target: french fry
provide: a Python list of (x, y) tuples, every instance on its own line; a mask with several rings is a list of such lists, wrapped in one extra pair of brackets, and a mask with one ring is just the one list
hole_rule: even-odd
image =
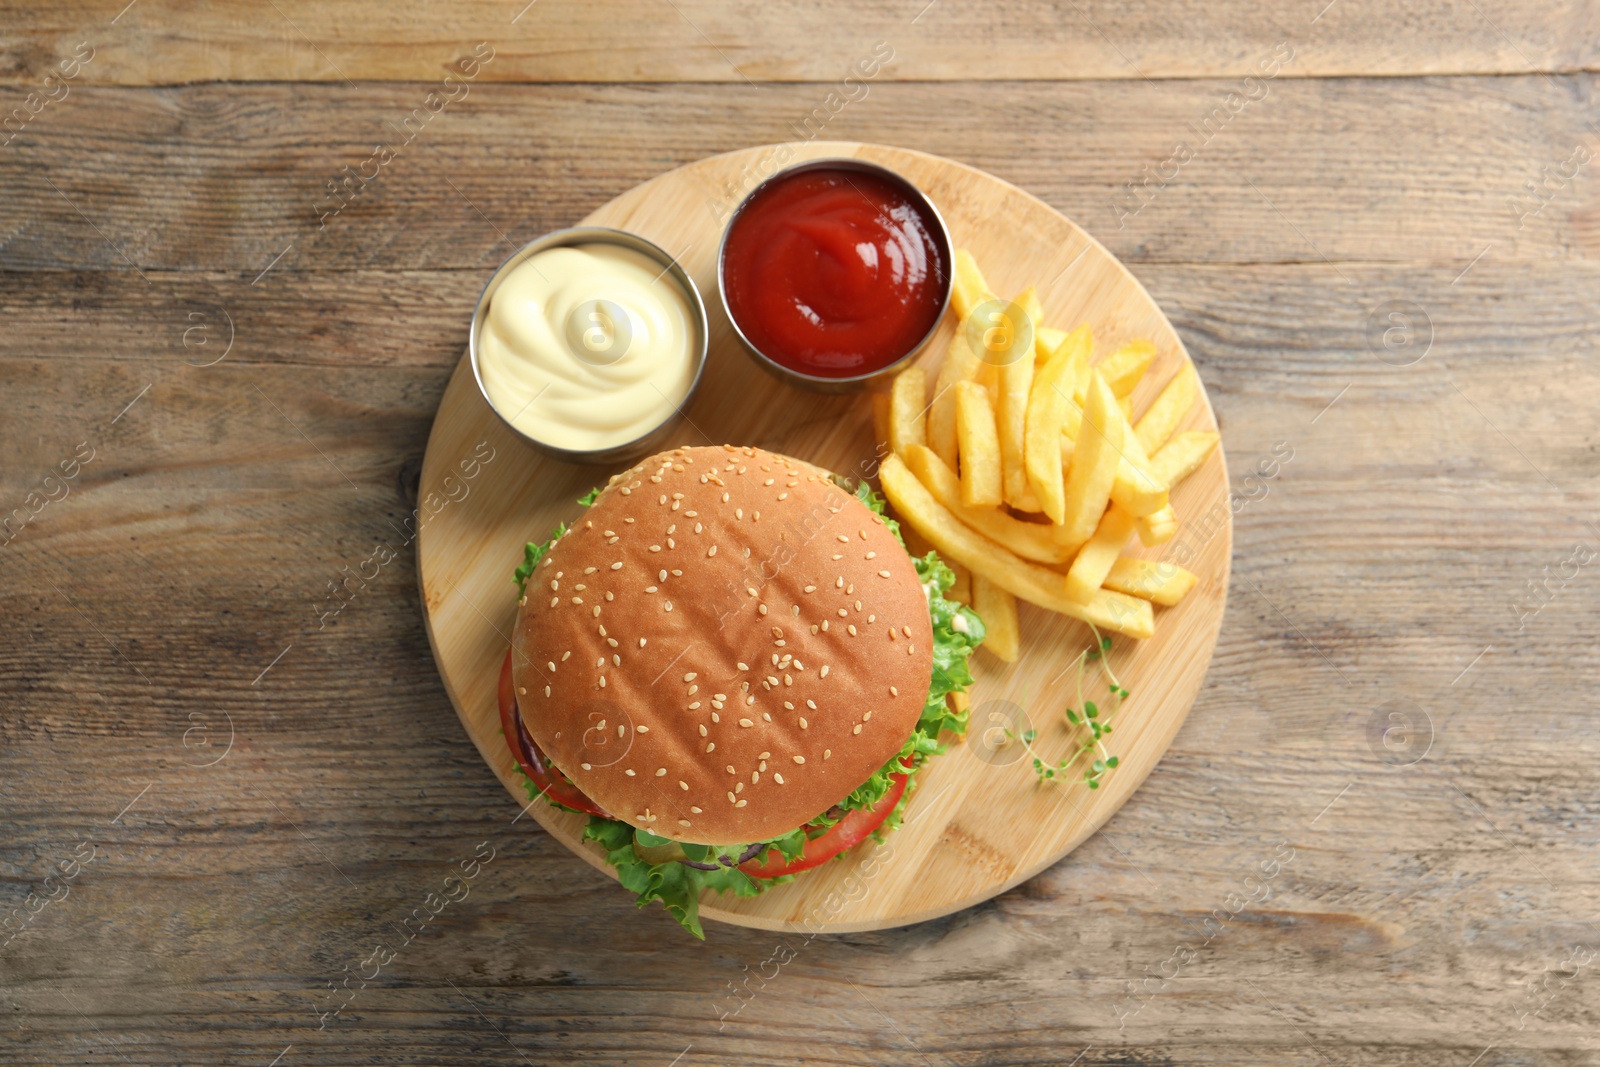
[(1220, 439), (1217, 433), (1209, 431), (1186, 431), (1176, 435), (1152, 457), (1150, 462), (1152, 474), (1170, 487), (1176, 485), (1198, 469), (1216, 447)]
[[(1019, 520), (996, 508), (970, 508), (962, 502), (960, 481), (955, 473), (927, 447), (910, 449), (902, 458), (917, 479), (937, 501), (965, 525), (1024, 559), (1047, 564), (1061, 564), (1071, 559), (1078, 546), (1058, 543), (1048, 525)], [(924, 549), (915, 554), (926, 554)]]
[(1196, 584), (1196, 575), (1172, 563), (1122, 557), (1114, 563), (1103, 584), (1105, 588), (1139, 597), (1164, 606), (1177, 605)]
[(888, 442), (893, 453), (902, 454), (913, 444), (923, 445), (927, 443), (926, 373), (919, 367), (911, 367), (898, 374), (893, 381), (888, 422)]
[(958, 562), (1019, 598), (1039, 606), (1130, 637), (1143, 638), (1153, 635), (1153, 614), (1150, 602), (1102, 588), (1085, 604), (1068, 599), (1061, 590), (1062, 575), (1041, 565), (1028, 562), (963, 525), (929, 493), (898, 456), (889, 456), (880, 469), (881, 484), (890, 502), (907, 523), (919, 529), (946, 559)]
[(1038, 335), (1038, 326), (1045, 321), (1045, 308), (1038, 306), (1038, 291), (1031, 285), (1017, 294), (1013, 302), (1027, 315), (1027, 321), (1034, 331), (1035, 339)]
[(1147, 455), (1152, 455), (1166, 443), (1195, 400), (1197, 380), (1193, 364), (1186, 363), (1165, 387), (1135, 426), (1135, 431)]
[(1152, 362), (1156, 352), (1155, 344), (1149, 340), (1140, 339), (1126, 342), (1096, 367), (1118, 398), (1129, 397)]
[(995, 354), (1001, 361), (997, 368), (997, 389), (996, 418), (1000, 441), (1005, 502), (1019, 507), (1029, 484), (1025, 455), (1026, 417), (1034, 376), (1033, 346), (1030, 339), (1026, 350), (1018, 349), (1016, 343), (1024, 339), (1021, 335), (1023, 324), (1013, 324), (1012, 348)]
[(964, 331), (958, 329), (948, 348), (935, 384), (935, 394), (929, 407), (927, 436), (929, 445), (953, 470), (957, 463), (956, 395), (955, 386), (958, 382), (973, 380), (980, 365), (978, 358), (971, 350), (966, 340)]
[(1059, 328), (1047, 326), (1035, 323), (1035, 358), (1037, 362), (1042, 364), (1067, 338), (1068, 332)]
[(998, 506), (1002, 501), (1001, 448), (994, 414), (987, 390), (973, 381), (956, 382), (958, 445), (963, 503), (969, 506)]
[(1125, 420), (1131, 425), (1133, 420), (1131, 399), (1127, 397), (1118, 397), (1117, 404), (1122, 413)]
[(1040, 371), (1029, 398), (1026, 421), (1025, 451), (1026, 473), (1044, 512), (1053, 522), (1062, 523), (1065, 518), (1065, 493), (1062, 424), (1071, 405), (1070, 392), (1080, 363), (1086, 361), (1090, 340), (1088, 330), (1079, 330), (1068, 336), (1071, 343), (1064, 342), (1051, 356)]
[(967, 249), (957, 249), (954, 255), (954, 273), (951, 297), (951, 303), (959, 322), (964, 323), (975, 308), (993, 296), (974, 258)]
[(1168, 542), (1175, 536), (1178, 526), (1177, 515), (1170, 505), (1153, 514), (1136, 519), (1136, 531), (1142, 544), (1148, 547), (1154, 547)]
[(955, 576), (955, 581), (949, 590), (945, 594), (948, 599), (970, 606), (973, 602), (972, 573), (966, 568), (958, 564), (949, 564)]
[(1116, 400), (1102, 377), (1091, 371), (1091, 379), (1080, 432), (1075, 444), (1071, 467), (1066, 478), (1063, 520), (1058, 526), (1057, 537), (1064, 542), (1082, 544), (1093, 534), (1106, 507), (1121, 457), (1123, 423), (1114, 411)]
[(1119, 409), (1116, 417), (1122, 421), (1121, 430), (1123, 446), (1111, 492), (1111, 500), (1132, 516), (1137, 517), (1154, 513), (1168, 505), (1168, 487), (1151, 473), (1151, 464)]
[(1009, 592), (981, 575), (974, 574), (971, 581), (972, 608), (984, 622), (986, 635), (981, 647), (987, 649), (1004, 662), (1017, 662), (1020, 650), (1020, 634), (1017, 613), (1016, 598)]
[(1134, 529), (1135, 517), (1114, 505), (1106, 510), (1093, 537), (1082, 547), (1074, 558), (1063, 584), (1065, 595), (1075, 601), (1086, 603), (1100, 590)]

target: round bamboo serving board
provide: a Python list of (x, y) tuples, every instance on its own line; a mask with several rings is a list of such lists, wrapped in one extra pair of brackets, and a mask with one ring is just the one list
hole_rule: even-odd
[[(1183, 604), (1155, 611), (1155, 635), (1145, 642), (1116, 637), (1109, 663), (1132, 695), (1118, 714), (1110, 747), (1121, 763), (1094, 792), (1073, 778), (1041, 784), (1019, 745), (995, 745), (1000, 729), (1037, 729), (1036, 751), (1059, 759), (1073, 744), (1061, 710), (1077, 701), (1073, 664), (1092, 639), (1084, 624), (1021, 604), (1022, 657), (1010, 666), (981, 650), (973, 657), (972, 730), (924, 768), (900, 830), (752, 899), (707, 894), (701, 903), (704, 917), (757, 928), (840, 932), (883, 929), (935, 918), (988, 899), (1056, 863), (1109, 819), (1148, 775), (1178, 731), (1203, 680), (1223, 617), (1232, 541), (1226, 465), (1220, 448), (1171, 495), (1182, 526), (1174, 541), (1155, 550), (1130, 545), (1129, 553), (1181, 562), (1200, 579)], [(701, 386), (670, 444), (754, 444), (849, 475), (872, 474), (874, 445), (868, 396), (820, 396), (784, 386), (758, 368), (739, 347), (717, 299), (715, 262), (723, 221), (748, 188), (787, 162), (824, 157), (858, 157), (889, 166), (925, 190), (944, 215), (956, 247), (970, 248), (994, 291), (1008, 296), (1036, 284), (1047, 324), (1069, 329), (1087, 321), (1094, 331), (1097, 357), (1126, 339), (1151, 338), (1159, 355), (1132, 398), (1138, 416), (1188, 357), (1175, 331), (1140, 283), (1103, 247), (1050, 207), (1002, 180), (959, 163), (909, 150), (845, 142), (812, 142), (755, 148), (717, 156), (671, 171), (625, 193), (581, 221), (636, 232), (676, 255), (706, 297), (711, 326), (709, 363)], [(527, 804), (497, 718), (496, 681), (517, 611), (513, 573), (525, 544), (582, 513), (576, 499), (615, 472), (544, 459), (511, 434), (481, 399), (465, 356), (446, 387), (430, 438), (421, 477), (417, 563), (429, 635), (444, 684), (467, 731), (513, 797)], [(586, 818), (538, 803), (528, 813), (593, 867), (611, 873), (599, 849), (579, 839)], [(954, 328), (948, 318), (922, 358), (931, 381)], [(1216, 429), (1204, 391), (1180, 429)], [(1107, 680), (1095, 667), (1085, 676), (1085, 696), (1104, 696)]]

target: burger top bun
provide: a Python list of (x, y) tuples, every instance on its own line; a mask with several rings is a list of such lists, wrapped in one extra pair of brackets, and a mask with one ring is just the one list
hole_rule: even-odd
[(529, 579), (513, 639), (513, 669), (523, 721), (540, 748), (582, 791), (615, 818), (663, 837), (710, 845), (748, 844), (790, 833), (838, 803), (900, 751), (921, 714), (932, 674), (932, 634), (926, 597), (909, 556), (879, 517), (817, 467), (753, 447), (684, 447), (661, 453), (612, 478), (596, 501), (553, 546)]

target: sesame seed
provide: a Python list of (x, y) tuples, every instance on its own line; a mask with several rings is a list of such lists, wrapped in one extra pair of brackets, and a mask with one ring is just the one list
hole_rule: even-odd
[(604, 675), (601, 675), (599, 679), (599, 686), (603, 689), (606, 685), (606, 679)]
[(665, 604), (665, 610), (669, 612), (673, 610), (673, 605), (671, 601), (667, 601)]
[(556, 672), (557, 669), (554, 661), (547, 661), (547, 666), (552, 672)]
[(891, 577), (890, 571), (886, 570), (880, 570), (878, 573), (880, 577), (887, 579)]
[(641, 637), (638, 640), (639, 647), (642, 648), (646, 646), (647, 642), (646, 638)]
[(579, 597), (571, 597), (571, 603), (576, 604), (581, 604), (585, 602)]
[(649, 732), (649, 727), (645, 725), (639, 725), (635, 727), (637, 733), (641, 734), (645, 734)]
[(594, 573), (598, 569), (592, 566), (585, 568), (583, 573), (586, 575)]
[(708, 731), (706, 726), (703, 724), (698, 725), (698, 730), (701, 737), (704, 737), (708, 735)]
[(816, 589), (815, 585), (807, 585), (803, 588), (805, 593), (811, 593)]
[(862, 529), (858, 531), (859, 537), (863, 540), (867, 539), (866, 530)]
[(800, 717), (799, 722), (800, 727), (804, 730), (809, 728), (809, 725), (807, 719), (803, 717)]
[(794, 755), (792, 758), (794, 763), (801, 765), (805, 764), (806, 761), (804, 755)]
[(732, 765), (727, 765), (725, 768), (726, 772), (730, 774), (736, 774), (736, 768)]
[(747, 718), (741, 718), (739, 721), (739, 725), (744, 728), (748, 728), (753, 727), (754, 723), (753, 721)]
[(736, 802), (734, 806), (737, 808), (742, 808), (747, 805), (748, 801), (744, 799), (741, 799)]
[(758, 607), (758, 613), (763, 616), (768, 615), (768, 607), (764, 604), (760, 604)]
[(625, 775), (631, 777), (636, 776), (636, 772), (631, 769), (625, 769)]
[(842, 534), (837, 536), (837, 540), (843, 543), (849, 543), (849, 540), (847, 536)]
[(669, 549), (675, 549), (675, 540), (669, 536), (667, 539), (667, 544)]
[(742, 519), (743, 515), (742, 508), (736, 508), (736, 519)]
[(702, 702), (698, 701), (694, 701), (688, 706), (689, 710), (695, 710), (700, 707)]
[(658, 587), (654, 585), (646, 587), (645, 592), (652, 594), (658, 592)]
[(800, 608), (798, 604), (791, 606), (791, 614), (797, 617), (800, 613)]
[(559, 597), (551, 597), (550, 607), (555, 608), (559, 603)]
[(836, 561), (843, 558), (842, 554), (834, 554), (831, 558)]
[(606, 640), (611, 648), (618, 647), (619, 643), (616, 638), (607, 637)]
[(687, 783), (679, 779), (678, 784), (680, 788), (686, 791), (690, 788)]
[(825, 761), (831, 757), (831, 749), (825, 749), (824, 756)]
[(702, 813), (703, 809), (698, 806), (691, 806), (690, 809), (691, 813), (697, 814)]
[(517, 687), (517, 693), (520, 695), (526, 695), (526, 687)]
[(849, 633), (851, 637), (857, 636), (857, 631), (856, 627), (851, 623), (847, 628)]
[(851, 732), (854, 734), (859, 734), (862, 728), (861, 724), (856, 724)]
[(865, 557), (865, 559), (870, 560), (874, 559), (878, 553), (875, 552), (868, 552)]
[(590, 763), (585, 762), (580, 764), (581, 768), (585, 770), (590, 770), (592, 768)]
[(563, 653), (563, 655), (561, 658), (561, 662), (566, 662), (571, 655), (571, 650), (569, 649)]
[(658, 580), (663, 582), (667, 579), (668, 575), (668, 570), (663, 569), (658, 572)]
[(841, 617), (847, 617), (848, 613), (846, 608), (840, 608), (837, 613)]
[(821, 624), (822, 631), (827, 632), (829, 628), (829, 620), (824, 620)]
[(870, 710), (863, 713), (863, 721), (869, 721), (871, 717), (872, 713)]
[(736, 802), (737, 799), (734, 793), (730, 789), (726, 795), (731, 804)]
[(649, 547), (649, 552), (660, 552), (662, 547), (658, 544)]
[(722, 493), (722, 502), (724, 503), (728, 502), (730, 498), (730, 494), (727, 492)]
[(601, 608), (599, 605), (595, 605), (592, 612), (593, 617), (599, 617), (601, 613)]
[[(720, 723), (720, 717), (717, 711), (713, 711), (711, 715), (713, 723)], [(713, 706), (720, 709), (723, 706), (719, 703), (714, 703)]]
[(687, 682), (693, 682), (697, 677), (697, 672), (689, 672), (684, 675), (683, 681)]
[(692, 684), (687, 691), (688, 695), (693, 695), (698, 692), (699, 688), (697, 684)]
[(836, 588), (843, 588), (845, 584), (844, 580), (842, 576), (836, 578)]
[(714, 751), (715, 746), (714, 742), (708, 742), (705, 752), (709, 754)]
[(817, 710), (817, 706), (814, 700), (808, 698), (805, 703), (809, 709), (813, 710)]
[(549, 582), (551, 590), (558, 590), (559, 586), (559, 582), (553, 579)]
[(890, 685), (889, 690), (892, 696), (898, 696), (898, 691), (896, 686)]
[(737, 666), (740, 671), (746, 671), (749, 669), (747, 664), (743, 662), (738, 662)]
[(776, 783), (780, 785), (784, 785), (784, 780), (782, 774), (775, 772), (773, 776)]
[(703, 529), (702, 524), (696, 521), (694, 531), (697, 534), (701, 533)]
[(681, 819), (677, 821), (679, 825), (686, 828), (692, 825), (690, 821), (685, 819)]
[(830, 665), (823, 665), (820, 670), (819, 676), (825, 678), (828, 674), (830, 670)]
[(544, 687), (544, 694), (548, 699), (551, 695), (551, 686), (548, 685)]

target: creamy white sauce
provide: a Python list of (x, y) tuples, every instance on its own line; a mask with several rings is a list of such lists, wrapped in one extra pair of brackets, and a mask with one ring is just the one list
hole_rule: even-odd
[(605, 449), (637, 439), (663, 423), (686, 397), (694, 376), (695, 319), (687, 293), (657, 261), (639, 251), (605, 243), (547, 249), (528, 258), (507, 274), (494, 292), (478, 338), (478, 368), (486, 393), (495, 408), (524, 434), (555, 447), (572, 450)]

